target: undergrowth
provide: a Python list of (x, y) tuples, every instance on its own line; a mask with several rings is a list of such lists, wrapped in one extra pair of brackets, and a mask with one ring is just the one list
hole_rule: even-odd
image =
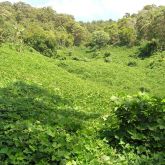
[[(164, 124), (160, 123), (164, 121), (164, 100), (151, 97), (154, 95), (161, 97), (165, 97), (164, 74), (164, 52), (158, 53), (149, 58), (142, 60), (135, 57), (136, 48), (131, 49), (114, 47), (99, 50), (98, 56), (93, 58), (93, 53), (83, 47), (66, 50), (57, 51), (58, 58), (49, 58), (41, 55), (32, 49), (25, 47), (22, 52), (17, 52), (14, 47), (6, 44), (0, 47), (0, 118), (0, 164), (4, 165), (11, 164), (37, 164), (41, 165), (50, 164), (60, 164), (73, 165), (78, 164), (104, 165), (151, 164), (161, 164), (164, 148), (157, 144), (163, 144), (161, 137), (157, 138), (156, 133), (164, 137)], [(132, 95), (140, 91), (148, 91), (151, 96), (146, 95), (134, 96), (130, 98), (125, 97), (116, 105), (115, 112), (110, 99), (111, 95)], [(145, 126), (141, 129), (145, 129), (144, 134), (139, 137), (136, 133), (139, 129), (139, 123), (135, 121), (139, 119), (139, 114), (141, 123)], [(112, 131), (110, 136), (106, 136), (104, 130), (106, 125), (107, 131)], [(110, 61), (104, 62), (105, 58), (110, 58)], [(117, 135), (112, 137), (114, 132), (114, 127)], [(122, 130), (124, 134), (118, 133)], [(141, 147), (147, 144), (146, 148)], [(150, 125), (150, 121), (155, 125)], [(135, 139), (140, 138), (140, 142)], [(146, 142), (143, 138), (148, 139)]]

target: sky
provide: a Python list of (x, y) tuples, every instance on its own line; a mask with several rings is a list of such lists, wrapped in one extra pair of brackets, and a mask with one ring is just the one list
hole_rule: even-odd
[[(38, 7), (51, 6), (56, 12), (60, 13), (64, 13), (73, 15), (77, 21), (83, 21), (85, 22), (95, 20), (107, 20), (111, 19), (116, 20), (120, 18), (126, 13), (136, 13), (140, 10), (146, 5), (153, 4), (160, 6), (158, 5), (164, 5), (165, 7), (165, 0), (21, 0), (22, 1), (32, 5), (33, 6)], [(21, 1), (19, 0), (7, 0), (11, 2), (16, 2)], [(0, 2), (4, 1), (6, 0), (0, 0)]]

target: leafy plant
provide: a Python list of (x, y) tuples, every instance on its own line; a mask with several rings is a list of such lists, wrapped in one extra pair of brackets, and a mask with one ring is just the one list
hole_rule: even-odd
[(56, 43), (55, 39), (54, 39), (50, 37), (45, 36), (45, 33), (44, 35), (38, 34), (40, 35), (36, 34), (35, 35), (28, 37), (25, 41), (25, 42), (36, 50), (45, 55), (45, 56), (52, 57), (53, 57), (54, 54), (56, 54)]
[(107, 57), (110, 57), (111, 56), (111, 52), (105, 52), (104, 55), (105, 59)]
[(157, 40), (152, 39), (154, 40), (150, 41), (147, 41), (142, 43), (139, 49), (139, 53), (138, 56), (142, 58), (149, 57), (150, 56), (157, 50), (158, 44)]
[(92, 33), (92, 38), (89, 45), (93, 48), (94, 47), (97, 49), (101, 49), (99, 48), (104, 47), (108, 44), (109, 38), (109, 37), (108, 33), (107, 33), (103, 31), (96, 31)]
[[(110, 143), (115, 145), (121, 148), (123, 147), (122, 144), (130, 144), (133, 148), (138, 153), (150, 154), (160, 152), (165, 152), (164, 144), (165, 134), (165, 99), (161, 99), (153, 97), (151, 97), (148, 95), (144, 93), (140, 93), (137, 95), (133, 96), (129, 96), (121, 98), (113, 97), (112, 100), (114, 101), (115, 105), (114, 109), (114, 113), (116, 117), (117, 123), (115, 128), (111, 130), (109, 130), (109, 134), (107, 134)], [(110, 120), (107, 120), (106, 125), (110, 125)]]
[(82, 60), (77, 56), (73, 56), (75, 57), (72, 57), (72, 60), (78, 61)]
[(136, 61), (129, 61), (127, 65), (131, 67), (137, 66), (137, 65)]

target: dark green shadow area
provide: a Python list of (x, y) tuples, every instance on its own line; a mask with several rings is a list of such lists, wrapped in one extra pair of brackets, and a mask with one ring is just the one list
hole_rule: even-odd
[(47, 124), (51, 126), (57, 125), (70, 132), (74, 132), (82, 128), (83, 128), (83, 122), (89, 119), (96, 118), (99, 116), (96, 114), (88, 114), (84, 112), (80, 112), (74, 109), (72, 102), (60, 97), (60, 96), (55, 94), (36, 85), (30, 85), (23, 82), (17, 82), (5, 88), (1, 88), (0, 91), (0, 114), (1, 122), (9, 123), (13, 123), (19, 120), (29, 120), (32, 122), (39, 121), (43, 124)]
[(86, 129), (85, 125), (88, 120), (97, 118), (98, 114), (90, 114), (83, 112), (81, 112), (75, 109), (71, 100), (69, 101), (50, 91), (42, 88), (34, 84), (30, 85), (20, 81), (10, 85), (7, 87), (0, 89), (0, 164), (4, 165), (9, 164), (45, 164), (52, 164), (57, 165), (70, 159), (77, 157), (78, 151), (74, 148), (78, 146), (81, 150), (82, 145), (81, 142), (83, 136), (79, 131)]

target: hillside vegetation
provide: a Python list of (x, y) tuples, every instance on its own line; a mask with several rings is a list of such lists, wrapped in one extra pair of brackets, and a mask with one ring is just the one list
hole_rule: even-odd
[[(110, 116), (112, 110), (110, 101), (110, 97), (115, 94), (120, 94), (120, 95), (137, 93), (140, 90), (146, 90), (152, 95), (165, 96), (163, 83), (165, 78), (164, 73), (164, 67), (165, 61), (157, 59), (157, 53), (153, 57), (153, 59), (142, 61), (136, 59), (137, 66), (128, 66), (127, 58), (133, 50), (118, 48), (112, 48), (111, 52), (115, 54), (116, 51), (121, 53), (112, 56), (113, 62), (109, 63), (104, 62), (103, 58), (94, 59), (88, 58), (90, 61), (77, 61), (69, 59), (65, 60), (56, 60), (45, 57), (36, 52), (30, 52), (27, 47), (24, 52), (19, 53), (13, 48), (9, 48), (9, 45), (5, 45), (0, 48), (1, 59), (0, 64), (0, 87), (1, 131), (1, 148), (0, 152), (2, 163), (23, 164), (29, 164), (33, 163), (38, 164), (64, 163), (73, 164), (76, 162), (79, 164), (109, 164), (124, 163), (124, 164), (149, 161), (147, 157), (142, 159), (134, 154), (134, 152), (129, 151), (130, 156), (127, 157), (126, 153), (122, 156), (109, 146), (99, 132), (103, 129), (106, 117)], [(150, 68), (150, 61), (156, 58), (157, 61), (154, 68)], [(111, 117), (111, 123), (117, 121)], [(131, 56), (129, 60), (135, 60)], [(163, 74), (158, 76), (158, 72)]]
[[(153, 51), (158, 50), (165, 50), (165, 46), (164, 37), (165, 37), (164, 24), (165, 24), (164, 20), (165, 7), (163, 6), (147, 5), (140, 11), (136, 14), (127, 14), (117, 21), (110, 20), (106, 21), (96, 21), (84, 23), (82, 22), (76, 22), (73, 16), (65, 14), (59, 14), (50, 7), (39, 8), (35, 8), (25, 3), (21, 2), (15, 3), (13, 4), (9, 2), (2, 2), (0, 5), (0, 11), (2, 11), (0, 14), (0, 43), (7, 42), (14, 42), (18, 45), (24, 43), (27, 45), (29, 45), (46, 56), (52, 57), (56, 57), (57, 49), (63, 47), (67, 47), (85, 45), (94, 49), (99, 49), (107, 45), (127, 46), (129, 47), (137, 45), (142, 45), (143, 47), (141, 54), (142, 56), (146, 56), (151, 55)], [(22, 49), (19, 46), (18, 50)]]
[(164, 20), (165, 6), (146, 5), (138, 14), (127, 14), (118, 21), (94, 21), (90, 23), (76, 22), (72, 16), (64, 14), (59, 14), (49, 7), (43, 8), (35, 8), (27, 4), (21, 2), (13, 4), (9, 2), (0, 3), (0, 28), (0, 164), (5, 165), (29, 165), (33, 164), (40, 165), (154, 165), (163, 165), (165, 161), (165, 70), (165, 59)]

